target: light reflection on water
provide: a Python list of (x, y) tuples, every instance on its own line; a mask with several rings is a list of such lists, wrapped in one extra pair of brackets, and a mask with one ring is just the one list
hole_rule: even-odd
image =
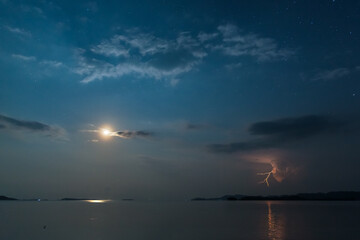
[(285, 239), (285, 220), (283, 216), (277, 213), (274, 213), (272, 210), (271, 205), (272, 207), (272, 202), (270, 201), (267, 202), (268, 212), (268, 236), (269, 240), (281, 240)]
[(104, 200), (106, 199), (101, 200), (95, 199), (97, 200), (84, 200), (85, 202), (92, 203), (105, 203), (110, 201), (112, 200)]

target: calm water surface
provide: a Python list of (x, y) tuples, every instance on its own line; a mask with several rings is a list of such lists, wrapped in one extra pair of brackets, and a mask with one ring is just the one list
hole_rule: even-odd
[(120, 239), (127, 240), (181, 240), (192, 239), (197, 240), (280, 239), (360, 239), (360, 202), (313, 202), (237, 201), (231, 202), (217, 201), (181, 202), (162, 202), (112, 201), (104, 203), (94, 203), (78, 201), (60, 202), (22, 202), (0, 201), (0, 240), (32, 239), (41, 240), (73, 239), (78, 240), (116, 240)]

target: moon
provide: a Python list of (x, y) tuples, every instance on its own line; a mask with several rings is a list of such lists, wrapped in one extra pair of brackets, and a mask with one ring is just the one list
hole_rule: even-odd
[(109, 129), (102, 129), (101, 133), (105, 136), (109, 136), (111, 132)]

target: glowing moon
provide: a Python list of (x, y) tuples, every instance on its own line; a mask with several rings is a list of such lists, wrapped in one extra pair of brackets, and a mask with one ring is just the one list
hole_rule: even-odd
[(105, 136), (109, 136), (111, 132), (109, 131), (111, 130), (106, 129), (102, 129), (102, 134)]
[(112, 138), (116, 132), (113, 132), (112, 127), (108, 125), (104, 125), (101, 127), (97, 129), (99, 130), (96, 130), (99, 135), (99, 137), (100, 137), (104, 140), (108, 140)]

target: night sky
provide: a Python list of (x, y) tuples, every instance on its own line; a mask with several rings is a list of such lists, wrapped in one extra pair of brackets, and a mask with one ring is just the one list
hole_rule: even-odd
[[(54, 199), (62, 197), (160, 199), (187, 199), (198, 196), (211, 197), (227, 194), (284, 194), (340, 190), (359, 190), (360, 146), (360, 1), (323, 0), (319, 1), (122, 1), (22, 1), (0, 0), (0, 194), (21, 198), (45, 198)], [(269, 186), (263, 181), (267, 175), (257, 174), (269, 172)]]

